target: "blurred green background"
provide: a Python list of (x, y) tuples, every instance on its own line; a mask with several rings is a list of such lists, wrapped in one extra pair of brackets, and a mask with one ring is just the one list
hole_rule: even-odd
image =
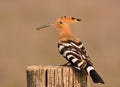
[(90, 55), (96, 69), (104, 79), (106, 84), (104, 85), (98, 84), (94, 84), (91, 80), (91, 83), (92, 87), (120, 87), (120, 31), (120, 0), (0, 0), (0, 87), (26, 87), (26, 67), (30, 65), (43, 65), (62, 64), (66, 62), (66, 60), (58, 53), (57, 44), (57, 33), (56, 29), (52, 27), (38, 31), (36, 29), (38, 26), (46, 24), (52, 23), (58, 18), (62, 16), (70, 16), (83, 19), (80, 23), (73, 24), (71, 25), (72, 31), (75, 35), (81, 39), (86, 47), (88, 52)]

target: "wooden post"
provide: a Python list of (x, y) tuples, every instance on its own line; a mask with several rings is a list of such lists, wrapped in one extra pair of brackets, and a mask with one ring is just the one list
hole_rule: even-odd
[(36, 66), (28, 66), (27, 69), (26, 74), (27, 72), (27, 87), (88, 87), (87, 77), (84, 73), (79, 71), (75, 69), (70, 66), (44, 66), (38, 65), (40, 66), (34, 65)]

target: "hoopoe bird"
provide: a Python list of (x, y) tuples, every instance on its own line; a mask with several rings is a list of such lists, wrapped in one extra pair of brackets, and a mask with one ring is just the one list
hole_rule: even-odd
[(77, 19), (73, 17), (69, 17), (63, 16), (65, 17), (58, 18), (55, 22), (55, 23), (47, 25), (42, 26), (37, 28), (37, 30), (41, 30), (40, 29), (52, 26), (55, 26), (57, 28), (58, 32), (58, 48), (61, 55), (75, 68), (79, 70), (84, 70), (92, 79), (94, 83), (100, 83), (104, 84), (104, 82), (97, 72), (96, 71), (93, 66), (92, 61), (91, 63), (90, 58), (86, 51), (85, 46), (84, 48), (83, 44), (80, 39), (79, 39), (72, 34), (70, 30), (70, 25), (71, 23), (75, 23), (81, 21), (81, 19)]

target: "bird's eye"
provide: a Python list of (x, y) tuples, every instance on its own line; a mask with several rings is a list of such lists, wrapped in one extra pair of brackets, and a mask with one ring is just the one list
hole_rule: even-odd
[(60, 21), (60, 24), (64, 23)]

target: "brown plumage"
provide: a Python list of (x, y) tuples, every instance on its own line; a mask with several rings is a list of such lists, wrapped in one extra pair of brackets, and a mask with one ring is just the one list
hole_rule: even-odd
[(95, 70), (92, 63), (91, 64), (90, 58), (86, 51), (85, 47), (84, 47), (82, 42), (79, 40), (81, 39), (79, 39), (72, 34), (70, 30), (70, 24), (73, 23), (81, 21), (81, 19), (77, 19), (73, 17), (69, 17), (63, 16), (65, 17), (58, 18), (55, 22), (55, 23), (48, 25), (47, 25), (37, 28), (37, 30), (47, 27), (51, 26), (55, 26), (57, 28), (58, 32), (58, 48), (61, 55), (74, 67), (79, 70), (83, 70), (87, 72), (86, 73), (90, 75), (93, 81), (93, 82), (98, 83), (103, 83), (104, 85), (104, 81), (102, 79)]

